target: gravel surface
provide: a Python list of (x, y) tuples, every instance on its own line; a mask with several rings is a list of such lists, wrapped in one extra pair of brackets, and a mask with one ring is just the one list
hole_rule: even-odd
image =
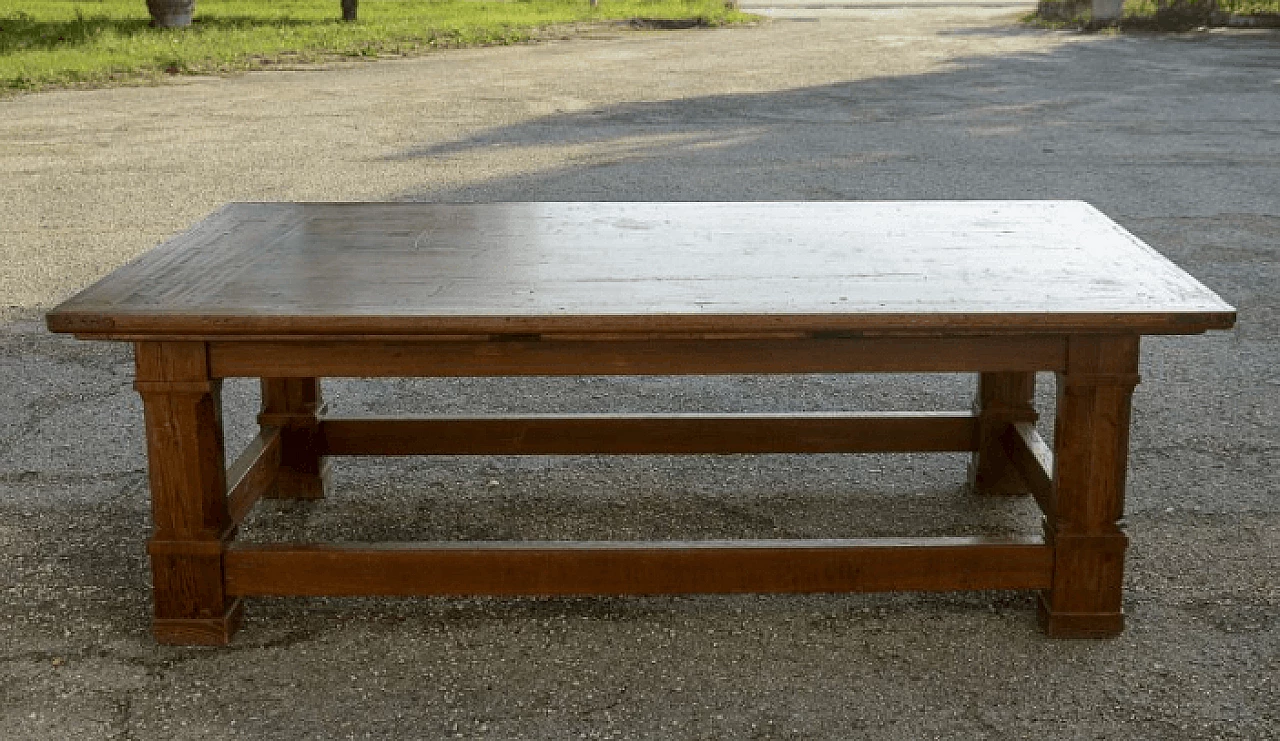
[[(758, 27), (667, 32), (599, 32), (594, 38), (434, 54), (425, 58), (214, 78), (177, 78), (161, 86), (47, 93), (0, 100), (0, 739), (438, 738), (907, 739), (1280, 739), (1280, 444), (1280, 342), (1276, 259), (1280, 244), (1280, 34), (1230, 31), (1163, 37), (1085, 36), (1025, 29), (1013, 21), (1029, 4), (974, 2), (777, 3)], [(48, 335), (41, 311), (229, 200), (871, 199), (1082, 198), (1095, 204), (1237, 305), (1241, 323), (1233, 333), (1147, 340), (1135, 408), (1128, 510), (1127, 632), (1112, 641), (1046, 641), (1027, 593), (561, 599), (256, 600), (228, 649), (159, 648), (149, 639), (148, 506), (140, 417), (128, 347)], [(1029, 501), (977, 498), (965, 492), (963, 456), (365, 458), (339, 462), (333, 496), (317, 504), (263, 503), (244, 532), (253, 539), (780, 537), (1034, 532), (1037, 516)], [(325, 382), (338, 411), (765, 410), (967, 407), (972, 378), (945, 376)], [(234, 379), (225, 389), (229, 445), (250, 437), (256, 386)], [(1052, 380), (1040, 379), (1041, 408), (1051, 403)]]

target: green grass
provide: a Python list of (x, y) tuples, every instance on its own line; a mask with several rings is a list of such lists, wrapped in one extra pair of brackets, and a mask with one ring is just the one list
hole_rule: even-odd
[[(1174, 0), (1125, 0), (1120, 29), (1159, 31), (1178, 31), (1197, 26), (1205, 22), (1205, 18), (1194, 13), (1180, 16), (1176, 13), (1161, 14), (1161, 5), (1172, 5)], [(1038, 11), (1025, 17), (1024, 21), (1042, 27), (1053, 28), (1076, 27), (1090, 27), (1089, 0), (1069, 0), (1059, 3), (1041, 1)], [(1215, 11), (1208, 20), (1209, 25), (1221, 24), (1228, 16), (1254, 16), (1261, 20), (1280, 17), (1280, 0), (1217, 0)], [(1189, 13), (1194, 3), (1184, 3), (1181, 13)]]
[(269, 67), (274, 64), (422, 53), (433, 48), (516, 43), (531, 38), (541, 29), (567, 24), (624, 19), (688, 19), (708, 26), (745, 21), (752, 17), (726, 8), (723, 0), (601, 0), (595, 9), (585, 0), (360, 0), (359, 22), (341, 22), (339, 0), (198, 0), (194, 24), (186, 29), (150, 29), (145, 0), (0, 0), (0, 91), (146, 80), (168, 73), (212, 73)]
[[(1222, 12), (1243, 15), (1249, 15), (1269, 13), (1274, 14), (1280, 14), (1280, 0), (1218, 0), (1218, 10)], [(1125, 0), (1124, 13), (1126, 17), (1150, 17), (1155, 15), (1158, 5), (1157, 0)]]
[(1280, 0), (1219, 0), (1219, 7), (1222, 11), (1244, 15), (1257, 14), (1280, 14)]

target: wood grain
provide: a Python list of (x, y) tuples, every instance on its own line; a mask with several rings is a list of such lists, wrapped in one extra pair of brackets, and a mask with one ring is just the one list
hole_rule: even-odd
[(296, 595), (539, 595), (893, 591), (968, 590), (1045, 588), (1049, 583), (1053, 553), (1043, 542), (967, 538), (907, 539), (618, 542), (509, 542), (350, 544), (235, 544), (226, 553), (227, 589), (242, 596)]
[(976, 426), (972, 413), (928, 413), (693, 414), (570, 415), (520, 415), (487, 417), (383, 418), (328, 418), (320, 424), (321, 446), (326, 455), (444, 455), (467, 454), (503, 455), (600, 454), (719, 454), (896, 452), (915, 451), (967, 451), (975, 448)]
[[(376, 594), (655, 594), (693, 592), (1038, 589), (1045, 630), (1052, 636), (1095, 637), (1119, 633), (1125, 535), (1121, 527), (1130, 411), (1141, 334), (1194, 333), (1233, 326), (1234, 308), (1087, 204), (1076, 202), (763, 203), (233, 204), (64, 303), (47, 316), (50, 329), (94, 338), (136, 340), (137, 388), (144, 401), (155, 534), (149, 543), (155, 592), (155, 635), (161, 643), (227, 643), (241, 616), (240, 596)], [(1045, 514), (1045, 540), (934, 539), (621, 543), (236, 544), (236, 526), (260, 495), (319, 498), (325, 489), (327, 455), (846, 452), (972, 449), (975, 488), (1001, 494), (1032, 490)], [(778, 373), (821, 372), (980, 372), (975, 413), (511, 416), (498, 418), (327, 419), (320, 390), (320, 377)], [(233, 375), (263, 378), (262, 434), (225, 472), (218, 380)], [(1034, 430), (1034, 375), (1053, 370), (1060, 384), (1053, 454)]]
[(227, 477), (229, 488), (227, 496), (227, 508), (232, 526), (240, 524), (259, 499), (274, 489), (279, 472), (281, 455), (280, 430), (274, 427), (266, 427), (255, 437), (228, 470)]
[(48, 313), (52, 331), (105, 336), (170, 336), (383, 335), (790, 331), (1035, 333), (1078, 332), (1194, 333), (1232, 326), (1235, 311), (1211, 291), (1087, 204), (1065, 201), (886, 202), (366, 204), (233, 204)]
[(181, 619), (155, 618), (152, 625), (153, 635), (157, 643), (165, 645), (188, 646), (221, 646), (229, 644), (232, 636), (239, 628), (243, 618), (243, 600), (236, 598), (229, 602), (224, 615), (217, 618), (185, 618)]
[(252, 376), (265, 377), (308, 373), (326, 377), (589, 375), (698, 375), (744, 373), (935, 372), (1060, 370), (1066, 366), (1066, 338), (1061, 335), (1034, 336), (902, 338), (865, 338), (758, 340), (727, 339), (673, 340), (520, 340), (415, 342), (382, 340), (245, 342), (219, 341), (210, 343), (211, 369), (216, 377)]
[(1024, 494), (1030, 491), (1019, 470), (1010, 460), (1003, 441), (1004, 436), (1016, 423), (1027, 422), (1035, 423), (1038, 416), (1033, 404), (1036, 378), (1034, 373), (981, 373), (974, 406), (979, 418), (977, 447), (969, 467), (969, 481), (975, 492), (986, 494)]
[(1049, 635), (1059, 637), (1098, 637), (1117, 634), (1123, 629), (1122, 590), (1124, 560), (1127, 538), (1119, 522), (1123, 515), (1132, 394), (1138, 380), (1139, 336), (1081, 336), (1070, 338), (1067, 370), (1058, 376), (1058, 403), (1055, 431), (1053, 487), (1045, 522), (1046, 538), (1054, 547), (1054, 576), (1052, 588), (1041, 594), (1039, 604), (1041, 619)]
[(314, 377), (282, 377), (277, 373), (263, 373), (261, 382), (262, 410), (258, 416), (260, 426), (280, 429), (280, 461), (274, 487), (263, 495), (269, 498), (308, 500), (320, 499), (324, 497), (331, 475), (330, 463), (323, 457), (319, 440), (319, 424), (325, 410), (319, 379)]
[(1051, 509), (1050, 501), (1053, 495), (1053, 454), (1033, 423), (1021, 422), (1006, 429), (1001, 442), (1010, 461), (1020, 474), (1021, 478), (1035, 498), (1044, 513), (1048, 513)]
[(232, 530), (226, 500), (225, 463), (221, 418), (220, 381), (209, 377), (207, 350), (204, 344), (148, 342), (136, 345), (137, 385), (142, 395), (147, 436), (152, 518), (155, 527), (150, 549), (154, 591), (154, 628), (158, 641), (227, 642), (236, 624), (236, 603), (223, 591), (222, 546)]

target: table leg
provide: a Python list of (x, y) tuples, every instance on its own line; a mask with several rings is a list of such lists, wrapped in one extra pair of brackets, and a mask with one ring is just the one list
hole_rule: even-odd
[(258, 417), (260, 425), (280, 427), (281, 433), (281, 462), (275, 488), (267, 497), (285, 499), (320, 499), (324, 497), (330, 474), (329, 460), (320, 454), (319, 421), (325, 410), (318, 378), (263, 378), (262, 383), (262, 411)]
[(1030, 490), (1005, 451), (1003, 439), (1016, 422), (1036, 422), (1038, 415), (1034, 407), (1035, 372), (987, 372), (979, 374), (979, 384), (974, 406), (978, 416), (978, 444), (970, 462), (969, 481), (974, 492), (985, 494), (1025, 494)]
[(1067, 369), (1058, 375), (1057, 419), (1055, 429), (1054, 481), (1045, 520), (1046, 540), (1054, 547), (1055, 561), (1051, 588), (1040, 596), (1040, 617), (1047, 634), (1053, 637), (1103, 637), (1116, 635), (1123, 629), (1122, 580), (1127, 537), (1122, 528), (1132, 392), (1138, 381), (1139, 336), (1077, 336), (1069, 339)]
[(154, 634), (158, 642), (174, 644), (226, 644), (239, 623), (241, 603), (225, 595), (222, 557), (226, 541), (233, 536), (227, 509), (219, 379), (210, 379), (206, 345), (198, 342), (141, 342), (136, 345), (137, 389), (143, 398), (154, 531), (149, 545), (154, 585)]

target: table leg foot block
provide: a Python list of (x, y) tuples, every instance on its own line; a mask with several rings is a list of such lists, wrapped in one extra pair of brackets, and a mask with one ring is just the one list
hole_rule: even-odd
[(986, 460), (979, 461), (976, 455), (969, 464), (968, 475), (969, 492), (976, 495), (1011, 496), (1022, 496), (1030, 493), (1031, 489), (1020, 475), (1010, 469), (1009, 464), (1003, 462), (998, 466), (992, 466), (989, 459), (994, 455), (989, 453)]
[(315, 472), (300, 471), (283, 467), (279, 470), (275, 485), (263, 495), (265, 499), (324, 500), (331, 476), (331, 466), (329, 461), (323, 461)]
[(1041, 628), (1049, 638), (1068, 638), (1091, 639), (1115, 637), (1122, 633), (1124, 626), (1124, 612), (1081, 613), (1053, 612), (1048, 605), (1045, 595), (1041, 593), (1038, 597), (1038, 615)]
[(243, 603), (241, 599), (236, 599), (230, 603), (223, 616), (215, 618), (155, 618), (153, 622), (153, 632), (156, 642), (167, 645), (202, 645), (219, 646), (229, 644), (232, 636), (239, 627), (243, 614)]

